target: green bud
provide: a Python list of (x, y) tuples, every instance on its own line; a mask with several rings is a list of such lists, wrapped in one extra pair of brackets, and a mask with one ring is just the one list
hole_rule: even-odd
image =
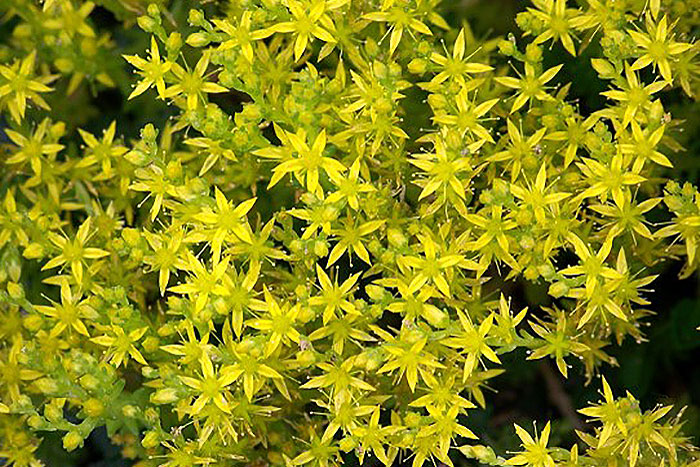
[(417, 74), (422, 74), (426, 72), (428, 63), (425, 59), (421, 58), (414, 58), (408, 65), (408, 69), (410, 73)]
[(152, 17), (148, 16), (140, 16), (137, 20), (139, 27), (146, 32), (153, 33), (156, 29), (158, 27), (158, 23)]
[(31, 428), (35, 430), (39, 430), (43, 428), (46, 424), (43, 418), (37, 415), (31, 415), (27, 420), (27, 425)]
[(176, 390), (172, 388), (165, 388), (157, 391), (151, 395), (150, 399), (152, 403), (159, 404), (166, 404), (174, 402), (178, 400), (179, 398)]
[(503, 54), (508, 56), (512, 56), (517, 50), (516, 44), (509, 40), (501, 40), (498, 45), (499, 49), (499, 51)]
[(44, 415), (47, 420), (54, 423), (58, 422), (63, 420), (63, 407), (52, 403), (50, 403), (44, 406)]
[(168, 52), (173, 54), (177, 54), (182, 47), (183, 43), (182, 37), (180, 33), (176, 32), (172, 32), (169, 36), (166, 42), (166, 48)]
[(189, 35), (186, 40), (187, 44), (193, 47), (203, 47), (209, 44), (210, 40), (207, 33), (203, 32), (196, 32)]
[(12, 299), (17, 300), (21, 300), (24, 296), (24, 291), (23, 287), (19, 284), (11, 281), (7, 283), (7, 289), (8, 293)]
[(403, 246), (407, 244), (408, 240), (404, 234), (399, 229), (391, 228), (387, 230), (387, 237), (390, 245), (396, 247)]
[(205, 19), (203, 12), (199, 10), (193, 9), (189, 9), (188, 21), (190, 25), (195, 26), (201, 27), (204, 25)]
[(537, 45), (533, 43), (529, 43), (526, 48), (526, 58), (529, 62), (533, 63), (537, 63), (541, 61), (543, 53), (542, 48)]
[(86, 414), (90, 417), (99, 417), (104, 411), (104, 406), (101, 401), (95, 398), (89, 398), (83, 405), (83, 409)]
[(58, 391), (58, 385), (56, 381), (50, 378), (42, 378), (34, 382), (34, 384), (38, 390), (44, 394), (50, 394), (54, 393)]
[(101, 383), (94, 375), (86, 374), (79, 379), (79, 382), (82, 387), (89, 390), (95, 390), (99, 387)]
[(340, 450), (344, 452), (349, 452), (353, 450), (357, 445), (357, 441), (351, 437), (347, 437), (340, 440), (339, 445)]
[(44, 250), (43, 246), (37, 243), (31, 243), (24, 249), (23, 254), (24, 258), (31, 259), (38, 259), (44, 256)]
[(72, 451), (79, 447), (82, 447), (84, 440), (82, 436), (76, 431), (69, 431), (63, 438), (63, 446), (66, 451)]
[(141, 132), (141, 138), (145, 140), (148, 143), (154, 143), (158, 135), (158, 131), (153, 124), (149, 123), (150, 124), (145, 125)]
[(322, 258), (328, 255), (328, 246), (327, 242), (319, 240), (314, 243), (314, 252), (318, 257)]
[(43, 326), (43, 320), (41, 316), (37, 314), (30, 314), (25, 316), (23, 320), (23, 326), (28, 330), (34, 332), (38, 331)]
[(565, 295), (569, 291), (569, 287), (563, 282), (556, 282), (549, 287), (549, 294), (555, 298), (559, 298)]
[(158, 446), (160, 442), (158, 434), (154, 431), (148, 431), (144, 436), (141, 442), (142, 446), (147, 449), (154, 448)]
[(386, 294), (385, 288), (372, 284), (368, 284), (365, 289), (368, 295), (373, 301), (377, 302), (382, 300)]
[(122, 408), (122, 414), (126, 417), (130, 418), (134, 418), (138, 415), (139, 411), (138, 407), (136, 407), (132, 405), (124, 405)]

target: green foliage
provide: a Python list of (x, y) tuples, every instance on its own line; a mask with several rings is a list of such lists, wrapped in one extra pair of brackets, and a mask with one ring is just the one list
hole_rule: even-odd
[[(653, 305), (644, 297), (668, 261), (684, 261), (683, 278), (700, 266), (700, 195), (692, 183), (669, 180), (675, 162), (696, 154), (681, 154), (684, 122), (671, 114), (668, 103), (689, 102), (700, 94), (699, 44), (690, 39), (700, 26), (694, 1), (536, 0), (516, 17), (520, 35), (479, 39), (468, 24), (448, 25), (437, 0), (238, 0), (197, 6), (180, 1), (103, 0), (99, 2), (8, 0), (0, 5), (6, 33), (0, 46), (0, 114), (3, 133), (0, 226), (0, 455), (12, 466), (39, 466), (38, 447), (55, 432), (67, 452), (80, 448), (93, 431), (104, 426), (109, 437), (138, 466), (246, 465), (331, 466), (352, 462), (456, 465), (468, 458), (486, 465), (567, 466), (700, 466), (698, 453), (681, 431), (681, 412), (666, 404), (646, 409), (630, 393), (617, 398), (603, 377), (601, 399), (578, 411), (592, 422), (570, 449), (549, 446), (552, 423), (533, 433), (515, 424), (520, 450), (502, 453), (470, 428), (470, 414), (489, 406), (489, 384), (505, 372), (503, 358), (524, 353), (528, 360), (551, 359), (564, 377), (581, 371), (589, 382), (616, 361), (607, 349), (630, 340), (640, 343)], [(90, 95), (118, 87), (127, 98), (115, 115), (100, 115), (101, 133), (88, 123)], [(518, 305), (498, 288), (515, 280), (547, 289), (547, 303)], [(585, 68), (602, 90), (601, 106), (588, 109), (569, 94), (589, 84), (573, 70)], [(680, 350), (697, 346), (698, 334), (674, 309), (671, 317)], [(559, 47), (569, 61), (555, 63)], [(133, 125), (141, 125), (138, 137), (129, 138)], [(116, 25), (99, 26), (109, 14)]]

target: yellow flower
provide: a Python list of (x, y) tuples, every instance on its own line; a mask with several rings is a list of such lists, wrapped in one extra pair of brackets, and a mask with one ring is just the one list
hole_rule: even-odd
[(631, 125), (633, 142), (620, 144), (620, 149), (623, 154), (636, 156), (632, 168), (632, 172), (637, 173), (641, 172), (646, 161), (649, 160), (664, 167), (672, 168), (673, 166), (670, 160), (656, 149), (664, 134), (665, 127), (663, 124), (653, 131), (646, 128), (644, 132), (636, 120), (632, 120)]
[(102, 258), (109, 255), (110, 253), (102, 249), (86, 246), (91, 236), (91, 218), (87, 218), (83, 224), (78, 229), (75, 239), (71, 240), (69, 238), (53, 233), (50, 234), (49, 238), (53, 244), (61, 250), (61, 253), (47, 262), (42, 268), (42, 270), (51, 269), (66, 264), (70, 265), (73, 276), (78, 284), (82, 284), (83, 270), (88, 260)]
[[(44, 26), (48, 28), (57, 30), (59, 34), (72, 38), (76, 33), (94, 40), (96, 36), (94, 31), (86, 21), (96, 4), (91, 1), (87, 1), (79, 3), (80, 7), (76, 9), (72, 1), (69, 0), (65, 1), (60, 1), (60, 15), (45, 21)], [(45, 5), (57, 0), (49, 0), (44, 2), (44, 12), (50, 9)]]
[(162, 93), (159, 92), (162, 98), (175, 98), (180, 95), (186, 96), (186, 106), (189, 111), (197, 109), (202, 103), (206, 103), (206, 94), (215, 93), (227, 92), (228, 89), (218, 84), (206, 80), (205, 74), (210, 62), (210, 52), (203, 52), (200, 58), (192, 71), (188, 71), (177, 63), (173, 63), (170, 70), (177, 80), (175, 84), (169, 87)]
[(160, 54), (155, 36), (151, 36), (150, 60), (148, 61), (141, 58), (137, 55), (123, 55), (124, 59), (128, 61), (132, 66), (138, 69), (137, 73), (141, 75), (143, 79), (138, 84), (129, 96), (128, 100), (138, 96), (147, 90), (152, 86), (156, 87), (160, 98), (164, 98), (166, 89), (164, 78), (166, 74), (171, 68), (173, 63), (167, 60), (161, 61)]
[(591, 186), (581, 193), (575, 198), (576, 202), (589, 197), (598, 196), (604, 203), (607, 199), (608, 194), (611, 194), (617, 205), (623, 205), (623, 188), (632, 185), (637, 185), (647, 180), (634, 171), (628, 171), (627, 167), (628, 163), (621, 152), (613, 156), (609, 165), (600, 162), (589, 158), (584, 159), (582, 163), (577, 164)]
[(322, 375), (313, 377), (308, 381), (299, 387), (302, 389), (309, 389), (326, 388), (332, 386), (331, 396), (334, 401), (341, 402), (345, 400), (349, 395), (350, 388), (353, 388), (365, 391), (375, 391), (374, 387), (355, 375), (360, 370), (353, 370), (355, 358), (349, 358), (341, 362), (337, 362), (335, 365), (327, 363), (318, 363), (317, 367), (323, 371)]
[(17, 401), (22, 395), (21, 386), (26, 382), (35, 380), (43, 375), (38, 371), (29, 369), (24, 367), (20, 360), (22, 353), (22, 347), (25, 343), (21, 336), (13, 340), (12, 344), (0, 352), (0, 386), (5, 394), (9, 395), (10, 401)]
[(507, 148), (488, 157), (490, 161), (508, 161), (510, 166), (511, 182), (515, 182), (521, 172), (523, 165), (527, 168), (537, 161), (538, 163), (537, 153), (541, 151), (540, 143), (545, 136), (547, 129), (546, 127), (541, 128), (529, 137), (525, 138), (521, 131), (511, 119), (507, 119), (507, 125), (509, 144)]
[(331, 230), (333, 234), (339, 236), (339, 241), (331, 251), (326, 266), (327, 268), (334, 264), (346, 251), (350, 250), (367, 264), (371, 264), (369, 254), (363, 243), (367, 240), (362, 238), (366, 236), (380, 228), (385, 222), (384, 220), (370, 221), (357, 225), (354, 220), (347, 218), (344, 223), (344, 228)]
[(201, 149), (203, 153), (207, 155), (198, 175), (201, 176), (208, 172), (221, 157), (229, 161), (234, 162), (238, 160), (235, 155), (234, 151), (232, 149), (222, 146), (221, 141), (203, 137), (198, 137), (196, 138), (190, 138), (185, 140), (184, 143), (190, 146)]
[(46, 85), (58, 77), (55, 75), (48, 75), (34, 79), (33, 75), (36, 56), (36, 50), (34, 50), (21, 61), (17, 60), (10, 66), (0, 65), (0, 74), (7, 82), (3, 83), (0, 80), (0, 104), (6, 105), (9, 109), (12, 116), (16, 122), (20, 122), (24, 117), (28, 99), (40, 107), (46, 110), (50, 110), (49, 106), (39, 93), (48, 92), (53, 91)]
[(389, 54), (392, 55), (398, 46), (402, 38), (404, 29), (411, 28), (409, 29), (432, 37), (432, 32), (428, 26), (416, 18), (418, 11), (406, 9), (403, 5), (399, 6), (392, 6), (386, 11), (374, 12), (364, 15), (364, 18), (374, 21), (381, 22), (387, 22), (391, 23), (391, 34), (390, 39)]
[(676, 42), (670, 33), (673, 28), (673, 24), (669, 29), (667, 22), (667, 17), (665, 16), (655, 23), (649, 11), (646, 16), (646, 33), (629, 29), (628, 32), (637, 46), (643, 49), (644, 53), (632, 64), (631, 69), (636, 70), (642, 69), (653, 63), (655, 68), (658, 66), (661, 75), (669, 84), (673, 78), (671, 63), (675, 56), (691, 49), (694, 44), (688, 43)]
[(294, 326), (296, 320), (300, 312), (300, 304), (292, 306), (286, 301), (280, 305), (267, 288), (263, 287), (265, 299), (264, 305), (268, 318), (257, 318), (246, 321), (246, 326), (269, 333), (269, 339), (266, 346), (265, 355), (267, 357), (273, 354), (278, 348), (280, 344), (288, 346), (290, 341), (298, 343), (301, 337), (299, 333)]
[[(298, 155), (282, 162), (275, 167), (268, 188), (275, 186), (286, 174), (291, 173), (306, 187), (308, 191), (322, 197), (323, 189), (319, 182), (320, 170), (324, 170), (331, 177), (338, 179), (340, 174), (347, 169), (342, 163), (332, 158), (323, 155), (326, 147), (327, 138), (325, 129), (321, 130), (312, 143), (310, 148), (306, 141), (306, 133), (302, 128), (296, 133), (284, 132), (292, 154)], [(254, 152), (268, 158), (272, 153), (268, 148)]]
[(550, 449), (547, 448), (551, 427), (549, 421), (542, 431), (539, 437), (534, 438), (525, 430), (515, 423), (515, 430), (522, 443), (524, 451), (511, 458), (506, 461), (506, 465), (525, 465), (533, 467), (556, 467), (555, 462), (550, 453)]
[(25, 231), (23, 224), (24, 218), (24, 213), (18, 210), (13, 190), (7, 190), (0, 211), (0, 248), (4, 247), (13, 237), (18, 244), (26, 247), (29, 243), (29, 237)]
[(283, 376), (277, 371), (267, 364), (263, 362), (263, 357), (257, 352), (253, 355), (245, 342), (238, 344), (228, 340), (227, 344), (236, 358), (237, 361), (229, 367), (226, 367), (226, 371), (232, 374), (237, 374), (243, 378), (243, 389), (248, 402), (252, 401), (256, 393), (263, 387), (265, 380), (272, 379), (275, 385), (285, 397), (289, 398)]
[(439, 412), (443, 412), (450, 408), (455, 407), (462, 409), (467, 409), (476, 407), (473, 403), (461, 397), (455, 387), (455, 378), (453, 374), (446, 376), (442, 375), (439, 378), (427, 372), (422, 376), (428, 387), (428, 393), (412, 401), (409, 405), (413, 407), (431, 407)]
[(114, 139), (116, 131), (116, 120), (112, 122), (104, 133), (101, 141), (99, 141), (91, 134), (81, 129), (78, 130), (88, 148), (86, 156), (77, 163), (75, 167), (80, 168), (90, 167), (96, 163), (101, 163), (102, 174), (95, 178), (101, 180), (109, 178), (113, 175), (112, 162), (115, 159), (125, 154), (128, 150), (125, 146), (114, 145)]
[(186, 385), (195, 391), (196, 398), (191, 406), (189, 411), (193, 415), (199, 414), (209, 402), (213, 402), (215, 406), (226, 413), (231, 413), (231, 406), (226, 396), (227, 390), (226, 388), (232, 384), (243, 374), (243, 370), (232, 365), (227, 365), (222, 367), (215, 371), (213, 364), (208, 354), (204, 354), (199, 360), (201, 368), (201, 378), (194, 378), (186, 376), (180, 376), (179, 379)]
[[(333, 35), (334, 29), (332, 21), (326, 14), (326, 9), (332, 9), (337, 8), (348, 1), (330, 1), (325, 0), (319, 1), (313, 3), (305, 4), (297, 0), (287, 0), (286, 5), (293, 16), (293, 20), (284, 22), (278, 23), (262, 31), (259, 35), (263, 38), (276, 33), (292, 33), (296, 36), (293, 49), (295, 61), (298, 61), (306, 49), (311, 37), (315, 37), (327, 43), (333, 43), (337, 42)], [(318, 23), (322, 24), (325, 27), (321, 27)]]
[(588, 133), (598, 121), (598, 116), (594, 114), (584, 119), (575, 117), (567, 117), (565, 121), (566, 129), (564, 130), (552, 132), (546, 135), (544, 139), (550, 141), (560, 141), (565, 142), (566, 148), (564, 155), (564, 168), (568, 167), (576, 158), (578, 150), (584, 143)]
[(663, 89), (668, 83), (665, 81), (657, 81), (645, 86), (639, 80), (633, 68), (629, 63), (625, 63), (625, 82), (624, 87), (618, 90), (611, 90), (600, 93), (609, 98), (620, 102), (624, 107), (622, 124), (625, 129), (639, 112), (648, 108), (651, 103), (651, 97), (656, 93)]
[(215, 196), (216, 204), (215, 209), (207, 208), (200, 213), (196, 215), (196, 219), (204, 224), (205, 229), (195, 232), (188, 237), (188, 241), (199, 241), (206, 240), (210, 242), (214, 262), (218, 262), (221, 256), (222, 247), (227, 243), (245, 242), (249, 243), (252, 241), (250, 229), (246, 216), (255, 203), (257, 198), (252, 198), (242, 202), (234, 207), (231, 203), (219, 189), (215, 187)]
[(615, 279), (620, 278), (620, 274), (614, 269), (607, 266), (605, 262), (612, 248), (612, 238), (608, 237), (603, 243), (597, 253), (593, 253), (589, 246), (574, 233), (569, 233), (568, 240), (574, 247), (575, 252), (579, 259), (580, 264), (562, 269), (560, 273), (565, 276), (584, 276), (585, 282), (586, 297), (591, 299), (594, 295), (595, 287), (604, 283), (604, 279)]
[(253, 47), (252, 42), (266, 38), (266, 34), (265, 30), (251, 31), (251, 27), (252, 11), (244, 11), (238, 23), (237, 28), (225, 19), (214, 19), (213, 22), (220, 30), (227, 34), (230, 38), (219, 45), (218, 50), (228, 50), (232, 48), (240, 47), (243, 55), (250, 63), (254, 63)]
[(358, 312), (352, 302), (347, 299), (351, 295), (351, 291), (356, 284), (359, 277), (360, 273), (352, 275), (338, 286), (337, 281), (332, 282), (328, 276), (319, 265), (316, 265), (316, 274), (321, 287), (321, 294), (314, 296), (309, 299), (310, 306), (324, 306), (323, 317), (323, 324), (326, 325), (331, 320), (336, 318), (336, 310), (341, 309), (349, 314), (354, 314)]
[(198, 361), (205, 355), (211, 353), (214, 349), (214, 345), (209, 344), (210, 333), (206, 332), (198, 339), (196, 338), (194, 327), (191, 321), (184, 322), (186, 337), (182, 335), (180, 330), (178, 330), (181, 339), (179, 344), (173, 344), (161, 346), (161, 350), (176, 356), (181, 357), (179, 361), (184, 365), (188, 365)]
[(400, 380), (405, 376), (411, 392), (414, 392), (418, 381), (419, 374), (424, 381), (426, 374), (436, 368), (445, 368), (433, 354), (424, 350), (427, 343), (427, 338), (423, 338), (413, 343), (396, 341), (385, 344), (383, 348), (389, 356), (389, 361), (376, 371), (379, 373), (392, 372), (397, 369), (399, 370), (398, 380)]
[(67, 281), (65, 279), (61, 284), (60, 291), (61, 303), (52, 302), (52, 306), (44, 306), (36, 305), (35, 308), (40, 312), (56, 321), (56, 323), (50, 333), (54, 339), (61, 334), (67, 329), (72, 329), (84, 336), (89, 337), (89, 333), (83, 319), (92, 320), (97, 318), (98, 314), (89, 304), (86, 300), (80, 301), (81, 294), (72, 292)]
[[(42, 168), (43, 164), (54, 160), (57, 153), (63, 149), (64, 145), (51, 142), (53, 130), (60, 130), (66, 126), (58, 123), (51, 126), (51, 120), (47, 118), (40, 123), (32, 134), (28, 137), (10, 129), (5, 129), (5, 132), (12, 142), (18, 146), (18, 150), (13, 152), (11, 156), (5, 160), (9, 164), (23, 164), (28, 162), (36, 176), (41, 176)], [(43, 156), (48, 156), (49, 160), (45, 160)]]
[(452, 56), (444, 56), (435, 52), (431, 54), (430, 59), (435, 63), (440, 66), (441, 70), (438, 74), (434, 76), (430, 82), (433, 85), (442, 83), (448, 79), (454, 80), (462, 86), (466, 85), (466, 80), (470, 74), (482, 73), (493, 70), (493, 67), (485, 64), (469, 62), (470, 57), (464, 58), (467, 42), (464, 28), (462, 28), (455, 41), (453, 48)]
[(617, 200), (612, 204), (599, 204), (590, 206), (590, 209), (597, 213), (611, 220), (603, 224), (606, 229), (609, 228), (607, 235), (614, 237), (627, 233), (633, 234), (636, 233), (652, 241), (656, 237), (647, 227), (644, 215), (658, 204), (663, 198), (654, 198), (648, 199), (638, 204), (632, 200), (632, 195), (627, 188), (623, 193), (623, 200), (622, 204), (617, 204)]
[(402, 259), (402, 262), (416, 272), (409, 286), (409, 290), (418, 290), (430, 281), (436, 286), (439, 291), (447, 297), (451, 297), (450, 287), (445, 277), (444, 273), (458, 265), (462, 267), (473, 267), (476, 265), (467, 260), (462, 256), (457, 254), (443, 255), (438, 256), (438, 245), (427, 235), (420, 235), (419, 240), (424, 257), (414, 256), (409, 256)]
[[(452, 112), (441, 110), (437, 112), (433, 118), (434, 122), (445, 125), (453, 125), (457, 127), (461, 133), (470, 132), (484, 142), (494, 143), (493, 138), (487, 129), (480, 123), (491, 110), (501, 99), (496, 98), (477, 104), (469, 99), (469, 94), (466, 89), (462, 89), (457, 95), (454, 102), (456, 106), (456, 111)], [(468, 148), (472, 153), (480, 147), (476, 143), (474, 147)]]
[(219, 261), (213, 263), (211, 272), (189, 251), (187, 252), (188, 266), (188, 270), (192, 272), (189, 279), (186, 283), (170, 287), (168, 290), (176, 293), (189, 295), (194, 301), (195, 305), (195, 312), (201, 312), (209, 302), (210, 295), (215, 294), (225, 294), (226, 291), (220, 282), (228, 267), (230, 258), (226, 257)]
[(159, 271), (158, 283), (161, 294), (163, 296), (168, 284), (171, 272), (177, 270), (184, 270), (188, 268), (188, 264), (183, 258), (184, 249), (183, 244), (184, 231), (179, 229), (174, 232), (169, 232), (158, 235), (144, 230), (144, 236), (150, 246), (153, 250), (153, 254), (144, 257), (144, 262), (149, 265), (153, 271)]
[(539, 44), (543, 43), (552, 38), (554, 42), (560, 41), (564, 47), (570, 54), (575, 56), (576, 52), (572, 37), (571, 31), (574, 27), (577, 10), (566, 8), (567, 0), (532, 0), (536, 8), (530, 8), (527, 10), (546, 25), (546, 29), (535, 38), (534, 43)]
[(147, 327), (138, 328), (131, 331), (127, 334), (121, 326), (111, 325), (109, 329), (113, 335), (111, 336), (106, 334), (98, 337), (91, 338), (90, 341), (99, 345), (109, 347), (108, 351), (110, 363), (118, 367), (123, 363), (126, 365), (130, 356), (143, 365), (147, 365), (147, 362), (134, 344), (141, 339), (148, 329)]
[(559, 203), (571, 195), (568, 193), (545, 193), (549, 190), (546, 186), (547, 175), (546, 172), (546, 165), (542, 164), (535, 180), (534, 184), (525, 189), (516, 184), (511, 184), (511, 191), (515, 197), (522, 200), (523, 204), (532, 208), (538, 222), (545, 223), (545, 210), (549, 205)]
[(486, 342), (490, 331), (493, 325), (494, 314), (491, 314), (482, 321), (477, 328), (466, 314), (459, 310), (457, 313), (462, 329), (457, 332), (451, 337), (444, 340), (441, 343), (447, 346), (455, 348), (460, 352), (466, 353), (466, 357), (464, 362), (462, 382), (465, 382), (476, 368), (482, 357), (483, 356), (492, 362), (497, 364), (501, 363), (499, 358)]
[(388, 466), (392, 463), (385, 450), (386, 438), (387, 437), (402, 431), (404, 427), (393, 425), (383, 426), (379, 423), (380, 419), (380, 406), (375, 406), (371, 413), (371, 416), (368, 424), (360, 426), (353, 430), (353, 434), (360, 439), (362, 449), (359, 456), (360, 465), (364, 464), (364, 456), (371, 449), (374, 453), (379, 461)]
[(545, 101), (554, 99), (545, 91), (545, 85), (554, 78), (564, 65), (557, 65), (538, 75), (537, 74), (534, 66), (529, 63), (524, 64), (525, 75), (519, 78), (507, 77), (499, 77), (495, 78), (496, 82), (509, 88), (515, 89), (519, 92), (514, 100), (510, 112), (513, 113), (522, 108), (528, 101), (532, 102), (534, 100)]
[(328, 176), (335, 185), (337, 189), (331, 193), (326, 197), (325, 202), (329, 204), (340, 202), (342, 200), (347, 200), (348, 205), (356, 211), (360, 209), (359, 200), (363, 193), (367, 193), (376, 190), (371, 184), (364, 181), (360, 176), (361, 158), (358, 158), (350, 167), (347, 177), (331, 171)]

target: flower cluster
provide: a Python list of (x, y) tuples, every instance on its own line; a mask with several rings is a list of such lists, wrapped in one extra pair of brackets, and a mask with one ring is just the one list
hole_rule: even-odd
[[(535, 0), (517, 19), (522, 35), (479, 41), (467, 24), (451, 28), (434, 0), (233, 0), (225, 11), (191, 9), (184, 25), (161, 2), (145, 6), (139, 1), (100, 2), (127, 25), (136, 21), (147, 36), (148, 48), (113, 58), (116, 45), (92, 23), (93, 2), (10, 0), (7, 10), (14, 26), (9, 57), (0, 53), (0, 110), (6, 121), (0, 211), (0, 453), (12, 466), (42, 465), (34, 455), (43, 432), (59, 432), (66, 450), (76, 449), (100, 426), (138, 466), (246, 465), (335, 466), (354, 456), (361, 464), (372, 456), (386, 466), (405, 458), (416, 467), (435, 460), (451, 466), (459, 454), (489, 465), (572, 466), (697, 466), (699, 461), (667, 406), (644, 412), (632, 395), (616, 399), (603, 378), (604, 401), (580, 412), (597, 423), (571, 450), (548, 447), (550, 424), (534, 436), (516, 425), (523, 449), (509, 457), (481, 444), (470, 428), (469, 412), (488, 405), (488, 383), (502, 373), (502, 356), (524, 348), (532, 359), (551, 358), (565, 377), (578, 360), (589, 380), (615, 360), (603, 349), (628, 338), (640, 340), (651, 303), (644, 297), (664, 260), (684, 258), (688, 276), (700, 265), (700, 196), (694, 186), (665, 180), (678, 155), (681, 124), (664, 105), (664, 96), (677, 89), (694, 98), (700, 93), (698, 45), (688, 38), (699, 22), (691, 15), (677, 15), (678, 2)], [(121, 137), (119, 118), (98, 134), (65, 124), (48, 95), (110, 85), (126, 70), (134, 72), (128, 102), (165, 102), (173, 112), (170, 121), (144, 125), (135, 141)], [(562, 48), (599, 77), (603, 105), (586, 109), (570, 94), (578, 79), (566, 66), (547, 61), (550, 48)], [(550, 304), (528, 308), (498, 291), (515, 279), (546, 286)]]

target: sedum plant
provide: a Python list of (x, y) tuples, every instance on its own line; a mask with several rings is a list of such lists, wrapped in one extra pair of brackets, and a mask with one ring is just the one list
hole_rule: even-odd
[[(4, 0), (0, 54), (0, 108), (3, 132), (0, 219), (0, 455), (9, 466), (43, 466), (36, 449), (53, 432), (67, 451), (78, 449), (98, 427), (138, 466), (247, 465), (462, 465), (469, 458), (485, 465), (562, 466), (700, 466), (700, 456), (681, 430), (681, 414), (670, 406), (642, 407), (632, 394), (614, 394), (602, 374), (616, 362), (607, 349), (629, 339), (642, 342), (652, 309), (650, 289), (667, 261), (684, 261), (683, 277), (693, 274), (700, 262), (700, 194), (669, 169), (687, 156), (679, 142), (684, 122), (671, 115), (667, 102), (696, 99), (700, 90), (697, 2), (682, 0), (535, 0), (517, 15), (518, 36), (477, 38), (468, 24), (448, 24), (437, 0), (236, 0), (213, 3), (124, 0)], [(550, 440), (551, 429), (513, 428), (522, 445), (516, 452), (499, 450), (471, 430), (470, 413), (489, 406), (489, 383), (502, 375), (506, 357), (553, 360), (562, 376), (581, 371), (601, 393), (579, 412), (591, 422), (572, 446), (555, 447)], [(98, 132), (70, 111), (71, 103), (112, 88), (122, 91), (142, 128), (126, 137), (135, 117), (117, 115)], [(585, 79), (572, 70), (589, 68), (602, 99), (591, 104), (570, 96)], [(509, 284), (545, 286), (549, 299), (538, 304), (511, 298)], [(100, 21), (107, 11), (124, 32), (118, 42)], [(570, 56), (564, 63), (551, 62), (558, 47)]]

